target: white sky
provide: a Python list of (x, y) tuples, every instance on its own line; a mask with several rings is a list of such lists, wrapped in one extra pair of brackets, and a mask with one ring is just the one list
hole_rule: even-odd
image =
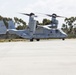
[[(28, 13), (32, 12), (45, 13), (51, 14), (54, 13), (58, 14), (58, 15), (67, 17), (76, 16), (76, 0), (0, 0), (0, 15), (4, 16), (5, 17), (13, 17), (11, 18), (16, 17), (21, 18), (27, 22), (28, 22), (28, 17), (20, 14), (18, 12)], [(48, 17), (44, 16), (44, 17), (40, 15), (40, 16), (36, 19), (40, 21), (41, 20), (44, 18), (46, 18), (51, 19)], [(63, 20), (62, 18), (61, 20)]]

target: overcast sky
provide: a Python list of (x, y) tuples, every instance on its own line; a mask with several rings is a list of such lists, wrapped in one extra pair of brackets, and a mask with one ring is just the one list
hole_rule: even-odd
[[(19, 18), (21, 18), (26, 21), (28, 20), (28, 17), (24, 16), (20, 14), (17, 13), (19, 12), (23, 12), (27, 13), (34, 12), (42, 13), (46, 13), (50, 14), (55, 13), (59, 15), (67, 17), (76, 16), (76, 0), (0, 0), (0, 15), (1, 15), (5, 17), (12, 17), (12, 18), (16, 16)], [(42, 19), (43, 18), (47, 18), (45, 17), (39, 16), (38, 20)]]

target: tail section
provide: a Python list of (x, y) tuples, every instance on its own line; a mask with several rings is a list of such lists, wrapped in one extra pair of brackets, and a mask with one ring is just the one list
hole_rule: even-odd
[(4, 20), (0, 20), (0, 34), (6, 34), (7, 30), (7, 29), (3, 21)]
[(15, 25), (13, 21), (11, 20), (9, 20), (8, 23), (8, 29), (15, 29)]

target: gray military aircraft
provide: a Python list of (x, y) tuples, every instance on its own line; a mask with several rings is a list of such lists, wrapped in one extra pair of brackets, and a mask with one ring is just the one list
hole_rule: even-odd
[(33, 13), (28, 14), (24, 13), (21, 13), (21, 14), (29, 16), (29, 23), (27, 28), (23, 30), (19, 30), (15, 29), (15, 25), (14, 25), (13, 21), (8, 21), (8, 25), (9, 27), (8, 32), (11, 34), (15, 34), (23, 38), (30, 39), (30, 41), (33, 41), (35, 38), (38, 42), (40, 39), (45, 39), (54, 38), (58, 38), (64, 40), (67, 36), (67, 34), (62, 31), (62, 30), (57, 28), (58, 24), (58, 20), (56, 20), (56, 17), (60, 17), (62, 16), (58, 16), (55, 14), (50, 15), (46, 14), (47, 16), (52, 17), (51, 23), (48, 25), (40, 26), (42, 25), (37, 25), (37, 21), (33, 18), (38, 17)]

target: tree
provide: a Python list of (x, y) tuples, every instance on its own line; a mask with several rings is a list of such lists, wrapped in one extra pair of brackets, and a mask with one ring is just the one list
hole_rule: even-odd
[(0, 20), (4, 19), (3, 18), (0, 14)]
[(74, 24), (76, 20), (76, 17), (72, 17), (68, 18), (65, 18), (64, 22), (66, 23), (62, 25), (62, 29), (70, 36), (68, 37), (76, 37), (76, 28), (74, 28), (74, 25), (76, 24)]
[(27, 28), (26, 27), (26, 22), (23, 21), (23, 20), (16, 17), (14, 17), (15, 23), (19, 24), (18, 25), (17, 29), (19, 30)]
[(41, 25), (47, 25), (51, 23), (52, 22), (48, 19), (43, 19), (42, 23), (37, 22), (39, 23), (36, 24)]
[(51, 21), (47, 19), (43, 19), (43, 25), (47, 25), (51, 23)]

